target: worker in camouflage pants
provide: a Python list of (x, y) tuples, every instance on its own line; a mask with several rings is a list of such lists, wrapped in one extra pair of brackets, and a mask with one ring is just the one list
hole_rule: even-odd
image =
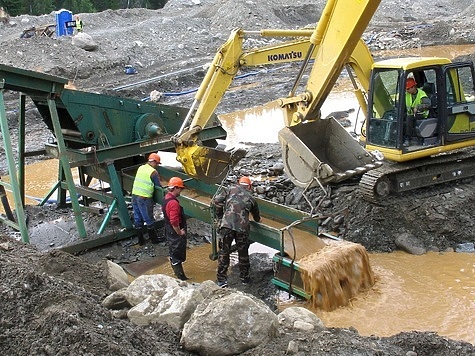
[(254, 221), (260, 222), (260, 215), (258, 205), (251, 193), (251, 180), (247, 177), (241, 177), (238, 185), (233, 185), (218, 192), (213, 199), (212, 204), (214, 206), (216, 217), (221, 220), (219, 224), (219, 239), (218, 243), (219, 249), (218, 255), (217, 284), (223, 288), (227, 287), (227, 274), (230, 262), (231, 245), (234, 239), (236, 244), (238, 255), (238, 260), (241, 282), (247, 285), (250, 281), (250, 266), (248, 249), (250, 244), (249, 239), (250, 226), (249, 213), (253, 216)]

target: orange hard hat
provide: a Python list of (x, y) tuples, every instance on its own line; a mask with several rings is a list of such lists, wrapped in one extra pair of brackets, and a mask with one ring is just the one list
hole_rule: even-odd
[(185, 188), (184, 183), (182, 179), (178, 177), (173, 177), (169, 179), (168, 187), (172, 188), (176, 187), (181, 188)]
[(252, 184), (250, 178), (246, 176), (244, 176), (239, 179), (239, 184), (245, 185), (249, 185), (250, 186)]
[(410, 77), (412, 78), (408, 78), (406, 82), (406, 89), (408, 89), (416, 85), (417, 84), (414, 78)]
[(148, 160), (149, 162), (154, 161), (158, 163), (159, 165), (161, 161), (161, 160), (160, 156), (156, 153), (151, 153), (148, 158)]

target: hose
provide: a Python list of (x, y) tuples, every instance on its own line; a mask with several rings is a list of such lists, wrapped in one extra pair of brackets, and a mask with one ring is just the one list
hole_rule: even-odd
[[(244, 78), (261, 74), (266, 74), (270, 72), (276, 71), (281, 69), (290, 67), (290, 63), (276, 68), (265, 70), (254, 71), (240, 75), (236, 76), (235, 79), (240, 79)], [(168, 97), (174, 97), (178, 96), (185, 95), (198, 91), (198, 88), (188, 90), (179, 92), (168, 92), (162, 93), (163, 96)], [(146, 81), (139, 82), (135, 84), (131, 84), (128, 86), (138, 85), (154, 80), (154, 78), (151, 79)], [(141, 101), (148, 101), (150, 100), (150, 96), (141, 99)], [(171, 74), (175, 74), (179, 72), (175, 72)]]

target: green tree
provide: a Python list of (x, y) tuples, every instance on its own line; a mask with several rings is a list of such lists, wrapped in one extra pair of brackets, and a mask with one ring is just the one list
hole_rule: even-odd
[(97, 10), (96, 9), (91, 1), (92, 0), (63, 0), (59, 1), (57, 0), (55, 1), (56, 5), (56, 10), (62, 9), (63, 8), (69, 10), (74, 13), (87, 13), (94, 12)]
[(160, 9), (164, 7), (168, 1), (169, 0), (149, 0), (150, 7), (148, 8), (155, 9)]
[(121, 0), (91, 0), (91, 2), (96, 10), (97, 11), (103, 11), (109, 9), (115, 10), (121, 8), (120, 3)]
[(52, 0), (48, 1), (44, 0), (29, 0), (25, 1), (26, 8), (26, 12), (29, 14), (34, 15), (39, 15), (46, 14), (50, 13), (55, 10), (54, 2)]
[(0, 6), (1, 6), (8, 12), (10, 16), (17, 16), (26, 13), (27, 9), (25, 3), (25, 1), (19, 0), (0, 0)]
[(121, 0), (120, 4), (121, 8), (140, 8), (157, 9), (162, 8), (166, 4), (168, 0)]

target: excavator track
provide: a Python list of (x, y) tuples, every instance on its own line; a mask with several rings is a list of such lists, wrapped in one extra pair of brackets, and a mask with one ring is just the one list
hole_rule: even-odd
[(448, 154), (443, 154), (414, 162), (400, 163), (385, 163), (380, 167), (364, 174), (360, 181), (359, 187), (364, 199), (379, 205), (386, 205), (392, 202), (391, 196), (396, 196), (406, 192), (452, 181), (475, 176), (475, 150), (471, 148), (454, 153)]

